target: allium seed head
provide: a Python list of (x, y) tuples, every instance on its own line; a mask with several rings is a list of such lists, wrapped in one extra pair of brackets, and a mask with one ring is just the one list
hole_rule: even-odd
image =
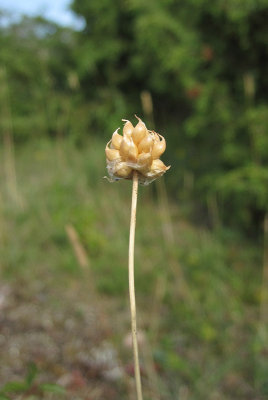
[(166, 172), (171, 166), (167, 167), (159, 158), (164, 152), (166, 148), (166, 142), (164, 137), (155, 132), (148, 131), (143, 121), (137, 117), (138, 121), (137, 125), (134, 128), (130, 121), (126, 120), (123, 130), (123, 137), (118, 133), (118, 129), (113, 133), (112, 138), (107, 144), (105, 150), (107, 162), (107, 169), (112, 181), (120, 179), (132, 179), (133, 170), (138, 171), (139, 177), (139, 183), (148, 184)]

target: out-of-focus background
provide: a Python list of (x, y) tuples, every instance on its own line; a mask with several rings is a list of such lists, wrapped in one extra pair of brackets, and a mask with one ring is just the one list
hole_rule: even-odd
[(163, 161), (172, 167), (164, 177), (139, 191), (136, 242), (136, 285), (140, 350), (145, 400), (265, 400), (268, 394), (268, 165), (267, 48), (268, 0), (153, 0), (22, 1), (0, 0), (0, 340), (0, 399), (68, 399), (72, 400), (135, 399), (128, 298), (127, 257), (131, 183), (126, 180), (111, 184), (102, 177), (107, 174), (104, 147), (123, 118), (135, 121), (134, 113), (143, 118), (148, 127), (166, 136), (167, 146)]

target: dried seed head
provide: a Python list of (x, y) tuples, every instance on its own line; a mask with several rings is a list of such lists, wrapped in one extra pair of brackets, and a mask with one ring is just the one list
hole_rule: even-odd
[(164, 163), (158, 158), (165, 152), (166, 144), (164, 137), (153, 131), (148, 131), (145, 125), (141, 119), (137, 117), (139, 121), (134, 128), (131, 122), (127, 120), (122, 120), (126, 122), (123, 129), (123, 136), (118, 134), (118, 128), (114, 133), (112, 138), (108, 143), (105, 150), (106, 154), (108, 172), (112, 180), (123, 178), (124, 179), (132, 179), (133, 172), (134, 170), (138, 171), (139, 179), (139, 183), (148, 184), (163, 174), (171, 167), (166, 167)]

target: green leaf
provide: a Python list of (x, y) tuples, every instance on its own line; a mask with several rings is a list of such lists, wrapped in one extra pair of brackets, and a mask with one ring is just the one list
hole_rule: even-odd
[(35, 363), (31, 362), (28, 366), (28, 370), (27, 375), (25, 381), (27, 383), (28, 387), (30, 387), (35, 379), (37, 375), (38, 371), (37, 367)]
[(28, 384), (24, 382), (16, 381), (10, 381), (12, 382), (8, 382), (3, 388), (3, 392), (14, 392), (16, 393), (21, 392), (25, 392), (28, 388)]
[(62, 387), (56, 384), (52, 384), (46, 383), (45, 384), (41, 384), (39, 387), (43, 392), (47, 392), (59, 394), (65, 394), (65, 389)]

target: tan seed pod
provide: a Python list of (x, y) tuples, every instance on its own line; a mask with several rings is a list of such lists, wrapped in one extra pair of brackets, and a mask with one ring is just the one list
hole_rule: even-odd
[(117, 159), (120, 159), (120, 154), (118, 150), (114, 149), (110, 149), (107, 144), (105, 151), (106, 157), (109, 161), (113, 161)]
[(121, 143), (120, 148), (120, 154), (123, 160), (126, 160), (132, 162), (137, 162), (138, 150), (132, 139), (127, 138), (129, 137), (124, 137)]
[(155, 177), (155, 178), (164, 174), (170, 167), (166, 167), (162, 160), (157, 159), (159, 160), (153, 160), (150, 170), (145, 174), (143, 174), (149, 177)]
[(138, 147), (139, 153), (145, 152), (144, 153), (150, 152), (153, 146), (154, 140), (153, 142), (153, 138), (151, 134), (147, 133), (147, 134), (142, 140), (139, 144)]
[(133, 162), (136, 163), (137, 161), (138, 154), (138, 150), (135, 144), (133, 142), (133, 146), (130, 148), (128, 156), (128, 160), (129, 162)]
[(157, 159), (155, 160), (153, 160), (152, 167), (153, 168), (161, 168), (159, 169), (163, 168), (166, 168), (165, 164), (161, 161), (163, 160)]
[(132, 172), (132, 168), (129, 167), (125, 165), (122, 166), (121, 166), (115, 171), (115, 175), (118, 177), (127, 179), (128, 178), (130, 177)]
[(119, 127), (113, 134), (112, 137), (112, 141), (111, 141), (113, 148), (119, 150), (123, 137), (119, 134), (118, 135), (118, 131)]
[(132, 134), (133, 141), (134, 141), (137, 146), (146, 135), (148, 132), (146, 127), (144, 123), (140, 118), (136, 116), (136, 117), (139, 121), (135, 127)]
[(142, 153), (138, 155), (137, 163), (138, 165), (141, 170), (149, 168), (152, 162), (152, 157), (150, 153)]
[(126, 137), (130, 138), (134, 130), (134, 128), (131, 122), (127, 120), (121, 120), (125, 122), (125, 124), (123, 130), (123, 135)]
[(160, 135), (162, 139), (163, 140), (159, 141), (159, 136), (156, 134), (158, 141), (155, 141), (152, 150), (152, 155), (153, 159), (158, 159), (164, 152), (166, 148), (166, 142), (163, 136)]
[(127, 137), (123, 137), (123, 139), (121, 143), (119, 151), (121, 156), (123, 160), (126, 160), (129, 152), (130, 143), (130, 139)]

